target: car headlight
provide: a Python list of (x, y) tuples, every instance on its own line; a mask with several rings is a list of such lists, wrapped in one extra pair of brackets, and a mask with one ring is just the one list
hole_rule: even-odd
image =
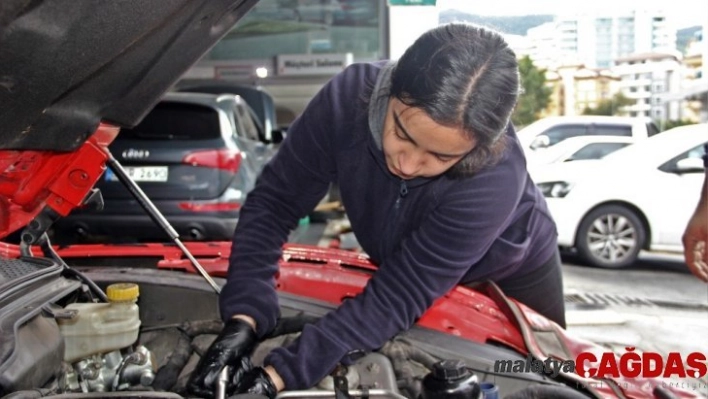
[(572, 188), (572, 184), (568, 182), (560, 181), (553, 182), (548, 182), (538, 183), (537, 185), (544, 196), (548, 198), (563, 198), (569, 193)]

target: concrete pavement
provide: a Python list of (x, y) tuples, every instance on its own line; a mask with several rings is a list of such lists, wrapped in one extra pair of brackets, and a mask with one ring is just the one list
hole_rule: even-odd
[[(700, 352), (708, 355), (708, 286), (687, 272), (680, 256), (662, 256), (651, 255), (643, 257), (639, 263), (628, 270), (607, 270), (581, 266), (564, 261), (564, 284), (566, 296), (568, 331), (574, 335), (598, 343), (615, 352), (624, 353), (626, 347), (636, 347), (637, 351), (661, 353), (665, 359), (669, 352), (680, 352), (683, 357), (692, 352)], [(670, 382), (686, 384), (683, 388), (696, 391), (708, 398), (708, 378), (699, 379), (672, 379)]]

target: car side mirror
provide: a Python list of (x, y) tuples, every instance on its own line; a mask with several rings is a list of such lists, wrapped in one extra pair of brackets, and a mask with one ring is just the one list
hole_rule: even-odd
[(271, 138), (270, 142), (273, 144), (279, 144), (284, 140), (286, 133), (284, 129), (276, 129), (271, 131)]
[(703, 173), (705, 169), (702, 158), (696, 158), (692, 157), (690, 158), (686, 158), (679, 160), (676, 164), (675, 172), (680, 174), (689, 173)]
[(540, 135), (536, 137), (535, 137), (533, 141), (531, 142), (530, 147), (533, 151), (534, 150), (550, 147), (550, 140), (548, 136), (544, 135)]

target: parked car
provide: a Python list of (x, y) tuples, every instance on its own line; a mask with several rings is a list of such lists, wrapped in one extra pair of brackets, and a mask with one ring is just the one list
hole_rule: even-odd
[(176, 91), (181, 92), (189, 92), (219, 94), (232, 94), (240, 96), (250, 107), (255, 115), (255, 119), (259, 126), (259, 132), (261, 141), (266, 142), (272, 142), (275, 137), (278, 141), (284, 133), (276, 118), (276, 110), (273, 97), (261, 88), (252, 86), (248, 86), (224, 80), (206, 79), (185, 79), (177, 83), (176, 87)]
[(527, 152), (527, 164), (529, 168), (551, 163), (585, 160), (600, 159), (613, 152), (634, 143), (637, 139), (633, 137), (617, 136), (579, 136), (569, 138), (548, 147)]
[(631, 117), (599, 116), (555, 116), (541, 119), (519, 130), (518, 136), (523, 148), (527, 154), (535, 150), (552, 146), (566, 139), (581, 136), (609, 136), (632, 137), (636, 139), (641, 139), (653, 136), (660, 131), (655, 124), (649, 118)]
[[(150, 198), (182, 237), (193, 240), (230, 240), (239, 216), (239, 210), (248, 192), (254, 187), (257, 176), (276, 150), (275, 144), (263, 142), (263, 132), (248, 105), (241, 97), (231, 94), (168, 93), (136, 127), (122, 130), (109, 149), (126, 169), (130, 176)], [(103, 209), (80, 209), (55, 224), (55, 232), (62, 242), (73, 242), (79, 239), (146, 240), (164, 240), (169, 238), (152, 220), (127, 189), (120, 183), (110, 168), (96, 185), (102, 194), (104, 202)]]
[[(94, 185), (113, 183), (105, 173), (106, 164), (123, 176), (109, 150), (129, 158), (152, 158), (152, 148), (141, 151), (117, 143), (127, 138), (143, 145), (146, 141), (131, 136), (163, 137), (161, 129), (150, 131), (147, 114), (173, 82), (237, 22), (256, 2), (248, 0), (214, 0), (199, 2), (125, 2), (118, 8), (113, 2), (48, 0), (4, 0), (0, 9), (0, 67), (2, 79), (0, 128), (0, 239), (15, 231), (21, 231), (21, 245), (0, 243), (0, 395), (6, 399), (31, 398), (64, 399), (183, 399), (185, 383), (204, 349), (222, 329), (217, 298), (228, 264), (231, 242), (183, 243), (176, 237), (173, 244), (85, 245), (54, 247), (47, 233), (53, 224), (79, 207), (98, 201)], [(284, 390), (280, 398), (419, 399), (423, 376), (432, 375), (455, 385), (460, 375), (479, 398), (480, 380), (495, 385), (501, 397), (594, 398), (698, 398), (700, 393), (667, 385), (664, 379), (585, 374), (567, 369), (580, 354), (598, 354), (617, 363), (620, 357), (593, 343), (574, 338), (557, 325), (500, 292), (493, 284), (473, 289), (458, 287), (435, 302), (413, 327), (370, 353), (352, 353), (335, 372), (308, 391)], [(259, 344), (253, 359), (257, 366), (270, 349), (290, 343), (302, 329), (361, 291), (376, 268), (365, 256), (328, 249), (298, 246), (285, 248), (277, 277), (280, 323)], [(183, 108), (184, 113), (196, 112), (199, 117), (187, 119), (169, 134), (169, 149), (183, 150), (187, 158), (158, 158), (158, 162), (131, 164), (125, 184), (141, 199), (172, 193), (172, 179), (196, 195), (181, 200), (209, 207), (220, 202), (201, 200), (208, 193), (216, 193), (234, 177), (237, 160), (248, 156), (230, 143), (224, 148), (198, 147), (206, 135), (216, 140), (227, 136), (191, 127), (229, 125), (229, 113)], [(560, 359), (567, 362), (548, 374), (537, 366)], [(191, 274), (199, 263), (214, 277)], [(114, 143), (122, 127), (133, 127), (128, 134)], [(131, 178), (143, 180), (137, 190)], [(666, 370), (679, 368), (674, 361)]]
[(672, 129), (609, 154), (602, 159), (545, 165), (531, 170), (532, 177), (543, 193), (558, 227), (558, 242), (562, 247), (575, 249), (584, 261), (596, 267), (619, 268), (631, 265), (637, 258), (640, 250), (682, 252), (681, 236), (695, 205), (702, 186), (704, 170), (701, 158), (704, 152), (703, 145), (708, 139), (708, 124), (697, 124)]

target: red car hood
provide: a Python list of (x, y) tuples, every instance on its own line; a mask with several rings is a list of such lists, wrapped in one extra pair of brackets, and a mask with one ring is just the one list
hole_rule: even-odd
[[(438, 300), (419, 320), (418, 325), (480, 343), (493, 343), (512, 348), (523, 355), (530, 354), (538, 358), (554, 357), (563, 360), (574, 360), (582, 353), (600, 354), (606, 351), (602, 346), (574, 337), (538, 313), (488, 287), (474, 290), (463, 287), (457, 287)], [(277, 290), (335, 304), (360, 293), (376, 268), (365, 255), (342, 250), (303, 245), (287, 244), (284, 249), (277, 281)], [(63, 259), (93, 258), (98, 259), (115, 258), (118, 265), (122, 259), (134, 257), (159, 259), (158, 268), (196, 273), (195, 269), (176, 246), (168, 244), (137, 244), (133, 245), (79, 245), (55, 249)], [(576, 383), (591, 387), (596, 396), (602, 398), (658, 398), (652, 393), (655, 386), (662, 386), (679, 398), (700, 398), (697, 393), (668, 386), (656, 379), (622, 377), (599, 380), (572, 375)], [(231, 242), (212, 242), (207, 243), (186, 243), (187, 247), (205, 269), (213, 276), (226, 277)], [(564, 355), (543, 352), (543, 344), (534, 333), (552, 332), (564, 349)], [(0, 243), (0, 258), (15, 258), (21, 256), (18, 246)], [(507, 301), (520, 310), (520, 315), (514, 316), (510, 310)]]
[(86, 0), (3, 0), (0, 9), (0, 145), (0, 238), (26, 225), (45, 207), (62, 216), (81, 203), (104, 168), (105, 156), (102, 152), (115, 136), (116, 130), (100, 123), (124, 127), (135, 126), (170, 86), (235, 24), (258, 0), (183, 0), (157, 1), (128, 0), (119, 2)]

